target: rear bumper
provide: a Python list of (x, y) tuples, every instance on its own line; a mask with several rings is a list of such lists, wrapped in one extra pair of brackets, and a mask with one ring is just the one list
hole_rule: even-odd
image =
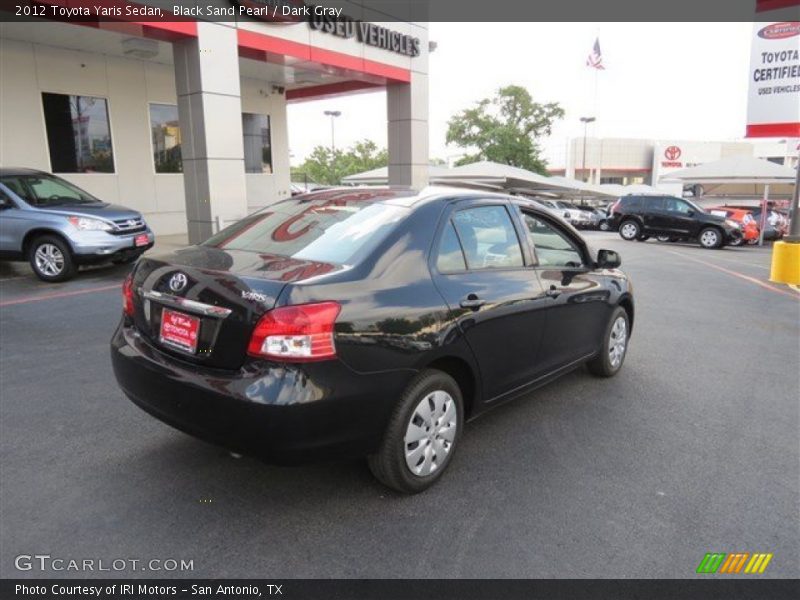
[(331, 458), (364, 456), (377, 450), (393, 407), (413, 373), (406, 371), (372, 374), (357, 374), (338, 360), (287, 366), (253, 359), (236, 371), (210, 369), (178, 360), (154, 347), (136, 331), (122, 323), (111, 340), (111, 357), (115, 376), (124, 393), (142, 409), (164, 422), (191, 435), (241, 453), (249, 454), (278, 463), (291, 463)]

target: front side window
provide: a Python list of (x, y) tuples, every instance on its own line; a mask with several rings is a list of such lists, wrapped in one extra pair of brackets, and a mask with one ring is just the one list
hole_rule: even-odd
[(34, 175), (20, 175), (3, 177), (0, 181), (17, 195), (31, 205), (41, 207), (68, 204), (83, 204), (100, 202), (98, 199), (74, 185), (58, 177), (42, 173)]
[(453, 221), (464, 251), (468, 268), (472, 270), (479, 269), (523, 267), (522, 253), (517, 235), (507, 210), (502, 206), (484, 206), (459, 211), (454, 214)]
[(580, 251), (570, 239), (552, 225), (536, 216), (525, 212), (524, 219), (530, 241), (533, 246), (540, 266), (554, 267), (579, 268), (583, 262)]
[(97, 97), (47, 93), (43, 93), (42, 98), (51, 165), (54, 172), (67, 173), (114, 173), (114, 161), (107, 103), (105, 99)]
[(377, 245), (397, 224), (408, 212), (408, 208), (377, 202), (361, 201), (356, 192), (348, 194), (337, 191), (328, 198), (309, 200), (293, 198), (272, 205), (221, 231), (202, 244), (228, 250), (244, 250), (266, 255), (277, 255), (318, 262), (341, 264), (354, 264), (358, 259)]
[(182, 173), (181, 136), (177, 106), (165, 104), (150, 104), (150, 121), (155, 173)]
[(242, 118), (244, 146), (245, 168), (246, 173), (272, 173), (270, 116), (251, 113), (243, 113)]
[(683, 200), (676, 198), (668, 197), (664, 198), (665, 208), (667, 211), (672, 212), (687, 214), (693, 209), (688, 203)]

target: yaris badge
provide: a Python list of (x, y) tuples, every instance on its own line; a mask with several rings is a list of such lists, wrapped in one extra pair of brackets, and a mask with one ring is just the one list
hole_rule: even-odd
[(174, 292), (179, 292), (185, 288), (188, 282), (187, 276), (185, 274), (178, 272), (171, 277), (169, 281), (169, 288)]

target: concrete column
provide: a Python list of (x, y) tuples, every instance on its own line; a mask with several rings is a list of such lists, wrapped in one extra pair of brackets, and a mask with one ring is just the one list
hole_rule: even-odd
[(245, 176), (240, 81), (236, 29), (226, 24), (198, 21), (198, 38), (174, 43), (173, 47), (175, 75), (182, 146), (186, 209), (189, 243), (200, 243), (216, 232), (218, 222), (228, 223), (245, 216), (247, 212), (246, 180)]
[[(388, 143), (389, 167), (388, 181), (390, 185), (407, 185), (418, 189), (428, 184), (429, 149), (428, 144), (428, 76), (426, 72), (412, 70), (410, 84), (391, 84), (387, 86)], [(423, 60), (427, 65), (427, 56), (415, 58), (411, 61)], [(427, 54), (427, 37), (426, 39), (423, 53)]]

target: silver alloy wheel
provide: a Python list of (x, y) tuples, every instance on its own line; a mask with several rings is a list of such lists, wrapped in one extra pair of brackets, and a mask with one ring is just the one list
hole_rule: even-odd
[(655, 238), (660, 242), (669, 242), (670, 238), (670, 236), (660, 235)]
[(606, 221), (602, 221), (599, 226), (600, 230), (602, 231), (606, 231), (610, 230), (610, 226)]
[(719, 234), (712, 229), (706, 229), (701, 235), (700, 241), (703, 246), (707, 248), (711, 248), (716, 246), (718, 242), (719, 238)]
[(443, 464), (455, 441), (458, 420), (456, 404), (450, 394), (442, 390), (437, 390), (426, 395), (415, 408), (408, 423), (404, 439), (404, 451), (407, 467), (415, 475), (424, 477), (434, 472)]
[(58, 276), (63, 271), (65, 264), (64, 256), (60, 249), (53, 244), (45, 243), (37, 247), (34, 257), (36, 266), (39, 271), (45, 275), (52, 277)]
[(608, 346), (609, 361), (612, 367), (616, 369), (620, 366), (626, 350), (627, 336), (627, 322), (624, 316), (618, 316), (614, 323), (609, 337)]
[(634, 223), (624, 223), (620, 231), (623, 238), (630, 240), (634, 239), (638, 234), (638, 228)]

